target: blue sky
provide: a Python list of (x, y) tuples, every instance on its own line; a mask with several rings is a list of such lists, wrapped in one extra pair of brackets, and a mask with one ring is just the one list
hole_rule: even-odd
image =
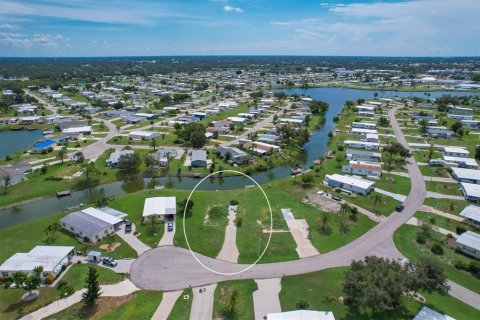
[(347, 1), (337, 2), (291, 0), (204, 0), (184, 1), (114, 0), (61, 0), (26, 1), (0, 0), (0, 56), (113, 56), (136, 55), (270, 55), (364, 55), (389, 56), (480, 56), (480, 0)]

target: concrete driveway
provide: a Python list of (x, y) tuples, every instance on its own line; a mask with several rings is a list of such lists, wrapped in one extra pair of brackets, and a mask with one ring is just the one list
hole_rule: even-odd
[(136, 228), (134, 224), (132, 224), (132, 231), (127, 233), (125, 231), (125, 224), (122, 224), (116, 234), (121, 238), (130, 246), (136, 251), (138, 255), (140, 255), (145, 252), (151, 249), (150, 248), (150, 247), (145, 244), (135, 236), (134, 235)]
[(228, 224), (226, 228), (225, 236), (223, 245), (217, 257), (217, 259), (234, 263), (238, 262), (239, 252), (236, 243), (236, 236), (237, 228), (235, 222), (237, 206), (229, 206), (228, 211)]
[(292, 236), (296, 242), (297, 246), (296, 250), (300, 258), (304, 258), (314, 256), (319, 254), (318, 250), (313, 246), (309, 238), (309, 226), (305, 219), (296, 219), (290, 209), (280, 209), (285, 219)]
[(281, 307), (279, 299), (279, 294), (281, 290), (281, 278), (273, 278), (271, 279), (254, 280), (256, 281), (258, 287), (257, 291), (253, 292), (254, 312), (255, 316), (255, 320), (263, 320), (265, 316), (269, 313), (277, 313), (281, 312)]
[(174, 237), (176, 230), (176, 224), (174, 220), (173, 223), (173, 229), (172, 231), (168, 231), (168, 222), (165, 222), (164, 227), (164, 233), (160, 241), (159, 242), (158, 246), (173, 246), (174, 242)]
[(193, 294), (192, 306), (190, 313), (190, 320), (211, 320), (213, 317), (213, 312), (214, 294), (217, 284), (212, 284), (205, 286), (192, 288)]

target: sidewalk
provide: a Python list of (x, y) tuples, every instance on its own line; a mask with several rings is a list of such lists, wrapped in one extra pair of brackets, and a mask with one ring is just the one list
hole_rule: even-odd
[[(454, 232), (443, 228), (441, 228), (436, 226), (432, 226), (432, 230), (436, 232), (440, 233), (444, 235), (448, 235), (449, 234), (456, 238), (459, 236)], [(406, 223), (407, 224), (415, 226), (420, 226), (423, 224), (421, 220), (420, 220), (415, 217), (411, 217)]]
[(429, 198), (445, 199), (460, 200), (464, 200), (466, 199), (462, 196), (451, 195), (438, 193), (429, 191), (427, 191), (427, 193), (426, 197)]
[(427, 205), (422, 205), (419, 210), (421, 211), (428, 212), (445, 217), (451, 220), (462, 222), (464, 221), (464, 218), (463, 218), (459, 216), (444, 212)]
[[(50, 304), (34, 312), (27, 315), (20, 319), (27, 320), (33, 320), (42, 319), (52, 315), (61, 311), (81, 301), (82, 296), (83, 292), (87, 289), (82, 289), (77, 291), (72, 295), (66, 298), (57, 300)], [(102, 285), (101, 288), (102, 296), (115, 297), (127, 295), (139, 290), (130, 280), (127, 279), (119, 283), (111, 285)]]
[(390, 192), (382, 189), (376, 188), (375, 187), (374, 191), (381, 194), (388, 196), (394, 199), (402, 202), (406, 200), (407, 197), (403, 195)]

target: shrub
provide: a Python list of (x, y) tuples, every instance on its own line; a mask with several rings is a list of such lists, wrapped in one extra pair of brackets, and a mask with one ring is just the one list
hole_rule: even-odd
[(296, 306), (295, 304), (296, 308), (296, 309), (300, 309), (304, 310), (305, 309), (309, 309), (310, 305), (310, 303), (309, 302), (302, 299), (301, 298), (298, 302), (297, 300)]
[(49, 177), (45, 177), (44, 180), (49, 181), (60, 181), (64, 179), (62, 177), (54, 176), (47, 176)]
[(432, 225), (435, 225), (436, 223), (436, 219), (434, 217), (430, 217), (429, 220)]
[(230, 202), (230, 205), (234, 206), (239, 204), (239, 201), (234, 199), (233, 198)]
[(58, 282), (57, 289), (59, 293), (60, 298), (62, 298), (70, 295), (74, 293), (74, 289), (72, 285), (71, 285), (67, 282), (63, 280), (62, 280)]
[(238, 228), (239, 227), (242, 225), (243, 219), (242, 217), (236, 217), (235, 220), (235, 224)]
[(439, 243), (434, 243), (431, 248), (431, 251), (435, 254), (439, 255), (443, 255), (444, 251), (442, 247)]
[(469, 267), (465, 261), (461, 260), (453, 260), (452, 263), (453, 264), (455, 268), (462, 270), (468, 270), (469, 268)]
[(426, 239), (425, 235), (418, 233), (416, 239), (417, 243), (421, 244), (425, 244), (426, 243)]
[(460, 235), (467, 231), (467, 230), (464, 226), (460, 226), (460, 225), (456, 227), (456, 233)]
[(52, 274), (50, 272), (44, 280), (45, 283), (48, 284), (52, 284), (54, 282), (55, 278), (56, 277)]
[(471, 261), (469, 265), (469, 270), (472, 274), (476, 275), (480, 275), (480, 261)]

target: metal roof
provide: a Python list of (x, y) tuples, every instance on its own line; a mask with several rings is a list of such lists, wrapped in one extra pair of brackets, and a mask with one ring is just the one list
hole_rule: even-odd
[(335, 320), (334, 314), (330, 311), (324, 311), (302, 310), (291, 311), (278, 313), (271, 313), (267, 314), (267, 320)]
[(159, 215), (176, 214), (176, 197), (155, 197), (151, 198), (146, 198), (145, 200), (143, 212), (142, 216), (144, 217), (152, 215)]
[(460, 179), (476, 180), (480, 180), (480, 170), (470, 169), (454, 167), (452, 167), (451, 170), (454, 175)]
[(61, 222), (74, 227), (74, 228), (87, 235), (93, 237), (97, 235), (101, 231), (107, 228), (112, 226), (112, 224), (90, 215), (84, 212), (80, 211), (71, 213), (62, 219), (61, 218)]
[(476, 221), (480, 222), (480, 207), (472, 205), (468, 205), (470, 206), (465, 207), (460, 214), (460, 216)]
[(0, 271), (25, 271), (23, 272), (31, 271), (38, 266), (42, 266), (44, 272), (56, 272), (58, 266), (68, 255), (68, 254), (74, 250), (74, 246), (37, 246), (27, 253), (17, 253), (4, 262), (0, 267)]
[(480, 250), (480, 234), (471, 231), (467, 231), (463, 233), (456, 239), (456, 242), (465, 246), (472, 248), (476, 250)]
[(456, 320), (448, 315), (444, 315), (440, 313), (425, 306), (422, 307), (422, 308), (413, 319), (414, 320)]

